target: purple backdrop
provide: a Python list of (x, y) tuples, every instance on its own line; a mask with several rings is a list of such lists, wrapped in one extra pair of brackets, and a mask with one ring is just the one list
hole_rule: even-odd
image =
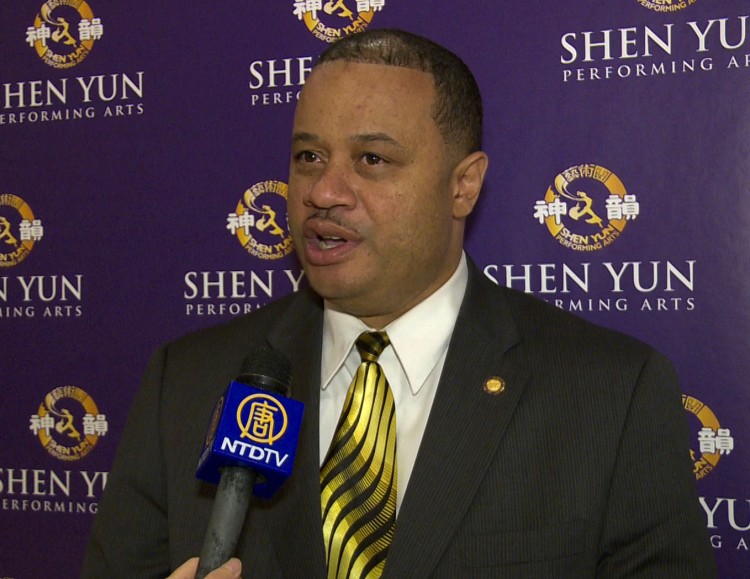
[(289, 246), (285, 209), (289, 133), (295, 98), (313, 62), (330, 39), (364, 28), (394, 26), (425, 34), (457, 51), (477, 74), (486, 105), (485, 148), (492, 159), (487, 185), (470, 229), (468, 249), (488, 277), (647, 340), (673, 358), (684, 386), (698, 489), (722, 578), (750, 576), (750, 443), (748, 377), (750, 196), (748, 188), (750, 55), (747, 3), (739, 0), (619, 0), (604, 3), (568, 2), (558, 8), (540, 0), (516, 3), (463, 2), (402, 3), (385, 0), (331, 2), (297, 1), (212, 4), (210, 10), (188, 3), (136, 0), (123, 4), (93, 0), (24, 0), (0, 5), (0, 310), (3, 443), (0, 454), (0, 578), (77, 577), (86, 539), (131, 401), (149, 354), (160, 342), (258, 307), (297, 288), (302, 274)]

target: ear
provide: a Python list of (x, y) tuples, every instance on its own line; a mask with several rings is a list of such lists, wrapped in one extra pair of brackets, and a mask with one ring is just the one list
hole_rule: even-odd
[(476, 151), (463, 158), (454, 168), (451, 179), (453, 195), (453, 217), (459, 219), (465, 218), (471, 213), (478, 199), (488, 165), (488, 157), (483, 151)]

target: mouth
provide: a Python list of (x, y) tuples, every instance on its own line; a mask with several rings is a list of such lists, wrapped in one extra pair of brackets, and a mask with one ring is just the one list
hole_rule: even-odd
[(312, 217), (305, 223), (303, 231), (304, 242), (304, 255), (307, 262), (311, 265), (331, 265), (339, 262), (347, 257), (349, 253), (361, 242), (360, 237), (354, 229), (327, 219), (322, 219), (318, 217)]

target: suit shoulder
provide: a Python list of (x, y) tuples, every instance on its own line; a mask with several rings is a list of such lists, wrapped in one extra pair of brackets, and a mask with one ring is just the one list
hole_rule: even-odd
[(536, 390), (549, 398), (551, 391), (564, 391), (560, 382), (573, 386), (577, 395), (604, 400), (607, 405), (615, 401), (628, 406), (637, 386), (644, 380), (670, 398), (670, 404), (675, 403), (680, 390), (678, 377), (670, 360), (651, 346), (637, 338), (594, 323), (527, 294), (499, 286), (495, 291), (503, 295), (496, 300), (505, 304), (515, 324), (518, 339), (508, 351), (508, 357), (536, 378)]
[(536, 297), (514, 289), (497, 286), (497, 291), (503, 293), (510, 307), (511, 313), (524, 337), (549, 342), (559, 342), (604, 358), (632, 356), (642, 359), (655, 353), (654, 348), (638, 338), (587, 320), (575, 314), (562, 309)]
[(280, 324), (281, 320), (293, 320), (297, 318), (297, 311), (303, 311), (313, 306), (315, 299), (309, 292), (303, 291), (298, 293), (291, 294), (249, 313), (228, 321), (190, 332), (170, 342), (163, 347), (173, 356), (183, 358), (198, 357), (205, 359), (215, 356), (242, 355), (255, 345), (264, 344), (269, 333)]

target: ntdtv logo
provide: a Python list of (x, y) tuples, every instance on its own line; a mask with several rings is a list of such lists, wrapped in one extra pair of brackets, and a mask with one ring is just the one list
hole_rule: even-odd
[(304, 404), (270, 391), (234, 381), (229, 386), (225, 394), (215, 407), (197, 471), (197, 477), (217, 485), (221, 477), (220, 469), (226, 466), (243, 467), (254, 470), (260, 477), (253, 490), (254, 494), (266, 498), (271, 497), (291, 473), (299, 435)]

